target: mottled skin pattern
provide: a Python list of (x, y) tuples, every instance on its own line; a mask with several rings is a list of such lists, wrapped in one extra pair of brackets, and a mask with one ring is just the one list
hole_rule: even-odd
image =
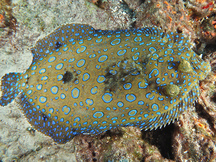
[(17, 101), (21, 104), (21, 108), (31, 124), (38, 130), (50, 136), (58, 143), (64, 143), (70, 140), (76, 135), (81, 134), (98, 134), (110, 129), (122, 126), (137, 126), (144, 129), (155, 129), (169, 123), (178, 117), (180, 113), (192, 105), (199, 95), (198, 84), (200, 80), (204, 79), (211, 69), (209, 63), (203, 61), (190, 49), (190, 45), (188, 41), (182, 34), (170, 33), (165, 33), (154, 27), (130, 30), (108, 31), (94, 30), (90, 25), (69, 24), (59, 28), (45, 38), (38, 41), (36, 46), (32, 49), (33, 55), (33, 60), (32, 64), (24, 74), (14, 73), (6, 74), (2, 79), (2, 87), (3, 95), (1, 99), (0, 104), (4, 106), (11, 102), (18, 94)]

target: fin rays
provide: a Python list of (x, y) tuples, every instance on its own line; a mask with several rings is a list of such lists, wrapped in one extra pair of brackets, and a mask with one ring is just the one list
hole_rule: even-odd
[(21, 73), (11, 73), (7, 74), (2, 77), (1, 84), (2, 95), (0, 101), (0, 105), (5, 106), (14, 100), (17, 95), (19, 94), (18, 85), (17, 81), (19, 80), (20, 74)]

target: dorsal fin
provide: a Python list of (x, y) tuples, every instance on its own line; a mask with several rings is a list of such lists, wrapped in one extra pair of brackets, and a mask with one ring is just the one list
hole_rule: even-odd
[(125, 33), (129, 31), (133, 32), (133, 31), (138, 33), (145, 34), (148, 36), (160, 37), (161, 41), (161, 43), (169, 43), (170, 45), (170, 49), (173, 45), (178, 46), (183, 45), (188, 46), (189, 42), (189, 40), (185, 39), (182, 34), (175, 33), (171, 32), (166, 33), (155, 27), (145, 27), (140, 29), (122, 30), (118, 30), (114, 31), (110, 30), (95, 30), (92, 26), (88, 25), (78, 24), (68, 24), (60, 27), (55, 30), (50, 34), (44, 38), (37, 41), (36, 45), (31, 50), (33, 54), (33, 65), (38, 59), (42, 59), (45, 57), (50, 53), (54, 51), (58, 51), (59, 47), (64, 47), (69, 42), (73, 42), (74, 40), (85, 39), (92, 37), (98, 37), (101, 35), (105, 36), (104, 35), (108, 36), (110, 34)]

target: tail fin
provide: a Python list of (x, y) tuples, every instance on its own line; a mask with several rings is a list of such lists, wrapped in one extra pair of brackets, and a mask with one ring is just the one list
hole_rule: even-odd
[(15, 97), (19, 94), (18, 85), (17, 81), (21, 78), (20, 77), (21, 73), (8, 73), (10, 74), (6, 74), (2, 77), (1, 82), (1, 88), (2, 94), (0, 100), (0, 104), (1, 106), (5, 106), (13, 101)]

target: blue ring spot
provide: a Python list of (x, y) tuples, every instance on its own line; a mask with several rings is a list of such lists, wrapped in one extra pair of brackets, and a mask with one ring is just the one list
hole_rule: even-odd
[(106, 93), (102, 96), (102, 100), (106, 103), (110, 103), (111, 102), (113, 98), (112, 99), (112, 94), (110, 93)]
[(151, 95), (151, 93), (147, 93), (146, 96), (146, 98), (149, 98), (149, 95)]
[(139, 54), (141, 53), (137, 52), (132, 56), (134, 57), (132, 57), (134, 61), (138, 60), (139, 58)]
[(94, 113), (93, 116), (95, 118), (102, 118), (104, 115), (104, 113), (100, 111), (98, 111)]
[(84, 73), (83, 76), (83, 81), (87, 81), (90, 77), (89, 73)]
[(33, 66), (32, 69), (32, 70), (36, 70), (37, 68), (37, 66)]
[(93, 100), (88, 98), (87, 100), (86, 98), (86, 104), (91, 105), (89, 106), (93, 105), (94, 101), (93, 103)]
[(117, 53), (118, 56), (122, 56), (123, 55), (128, 51), (125, 49), (121, 50), (120, 49)]
[(43, 68), (41, 70), (40, 68), (39, 74), (42, 74), (46, 72), (46, 70), (47, 69)]
[(97, 92), (98, 87), (96, 86), (91, 89), (91, 94), (96, 94)]
[(45, 81), (49, 78), (46, 76), (42, 76), (41, 79), (41, 81)]
[(95, 66), (96, 69), (100, 69), (102, 67), (98, 65)]
[(134, 109), (134, 110), (129, 111), (128, 115), (131, 116), (133, 116), (137, 114), (137, 110)]
[(93, 58), (96, 57), (96, 54), (93, 54), (89, 55), (89, 58)]
[(154, 71), (156, 71), (156, 74), (153, 76), (157, 77), (155, 76), (159, 75), (159, 70), (155, 68), (155, 69), (152, 70), (149, 74), (149, 78), (152, 78), (152, 76), (151, 76)]
[(65, 99), (66, 97), (67, 96), (63, 93), (60, 95), (61, 99)]
[(124, 106), (124, 103), (120, 101), (117, 103), (117, 106), (122, 107)]
[(111, 110), (110, 107), (106, 107), (106, 110), (109, 111)]
[(47, 100), (47, 98), (43, 96), (42, 95), (39, 99), (40, 104), (41, 103), (45, 103)]
[(62, 63), (60, 63), (56, 65), (55, 68), (57, 70), (61, 70), (62, 69), (64, 64)]
[(140, 37), (135, 37), (134, 40), (136, 42), (141, 42), (142, 40), (142, 38)]
[(99, 43), (103, 41), (102, 37), (101, 39), (98, 39), (94, 42)]
[(67, 61), (70, 63), (72, 62), (75, 61), (75, 58), (72, 58)]
[(128, 94), (126, 95), (126, 99), (128, 102), (132, 102), (136, 100), (136, 96), (133, 94)]
[(71, 109), (71, 108), (65, 105), (65, 106), (62, 107), (62, 113), (63, 111), (65, 115), (68, 115), (70, 113)]
[(48, 60), (49, 63), (50, 61), (50, 63), (54, 61), (55, 61), (56, 57), (55, 56), (51, 56)]
[(118, 118), (119, 117), (115, 117), (111, 118), (111, 120), (117, 120)]
[(52, 109), (51, 107), (49, 110), (50, 113), (53, 113), (54, 111), (53, 107)]
[(68, 47), (64, 48), (63, 47), (63, 51), (67, 51), (68, 49)]
[(57, 75), (57, 80), (60, 81), (63, 79), (63, 75), (62, 74), (58, 74), (60, 75)]
[(132, 85), (131, 83), (127, 83), (123, 85), (124, 89), (127, 90), (131, 89)]
[(112, 46), (120, 44), (121, 40), (120, 38), (116, 38), (118, 39), (114, 39), (111, 43), (111, 45), (114, 45)]
[(75, 123), (76, 121), (76, 119), (78, 123), (81, 119), (79, 118), (81, 117), (78, 117), (74, 118)]
[(144, 105), (144, 101), (138, 101), (138, 105)]
[(103, 55), (98, 58), (98, 62), (103, 63), (101, 62), (105, 62), (108, 58), (108, 56), (107, 55)]
[(32, 90), (28, 90), (27, 93), (27, 94), (31, 94), (32, 92)]
[(77, 61), (77, 65), (76, 63), (77, 67), (81, 67), (84, 66), (85, 63), (85, 59), (79, 59), (81, 60)]
[(99, 75), (97, 79), (98, 84), (99, 83), (103, 83), (105, 81), (105, 77), (103, 75)]
[(139, 81), (138, 86), (140, 89), (144, 89), (148, 87), (148, 83), (144, 82), (140, 82)]
[(86, 50), (86, 46), (81, 46), (81, 47), (76, 50), (76, 51), (78, 54), (84, 52)]
[(158, 58), (160, 56), (156, 53), (153, 53), (151, 57), (151, 60), (155, 60), (155, 62)]
[(150, 47), (149, 49), (149, 53), (150, 51), (152, 53), (157, 51), (158, 50), (154, 47)]
[(52, 86), (51, 89), (50, 89), (52, 94), (57, 94), (58, 92), (58, 87), (56, 86)]
[(151, 108), (152, 108), (153, 111), (158, 111), (159, 109), (159, 108), (158, 104), (154, 104), (156, 103), (152, 104)]
[(71, 96), (76, 99), (77, 98), (79, 97), (79, 92), (81, 91), (77, 88), (74, 88), (71, 92)]
[(98, 124), (98, 122), (96, 121), (94, 121), (93, 124)]

